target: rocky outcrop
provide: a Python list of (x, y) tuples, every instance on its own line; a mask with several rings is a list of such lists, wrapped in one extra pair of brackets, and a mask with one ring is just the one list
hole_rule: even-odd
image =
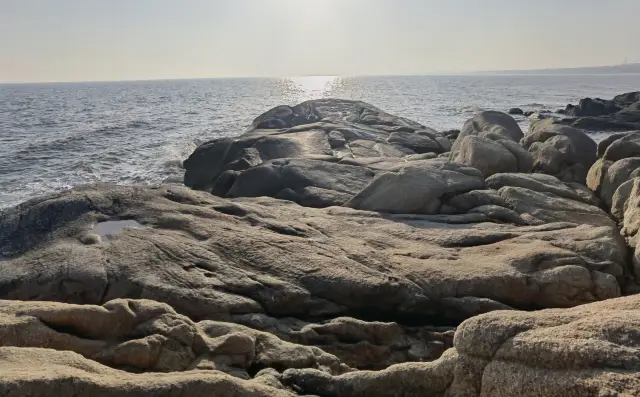
[[(568, 306), (619, 296), (628, 276), (625, 265), (626, 249), (612, 221), (609, 225), (593, 206), (516, 187), (504, 186), (497, 193), (524, 222), (540, 226), (515, 226), (497, 223), (468, 224), (490, 220), (491, 211), (478, 211), (443, 219), (441, 215), (381, 214), (336, 207), (321, 209), (303, 208), (293, 203), (264, 198), (229, 201), (206, 193), (173, 186), (153, 188), (95, 186), (78, 189), (27, 203), (3, 214), (0, 224), (0, 253), (9, 259), (0, 262), (0, 290), (3, 298), (97, 304), (118, 298), (145, 298), (167, 303), (194, 320), (227, 320), (235, 315), (257, 313), (310, 320), (346, 316), (427, 325), (452, 324), (482, 312), (507, 306), (522, 308)], [(117, 229), (122, 218), (135, 225), (104, 235), (104, 229)], [(536, 209), (546, 201), (545, 212)]]
[(606, 100), (598, 98), (587, 98), (580, 100), (578, 105), (568, 105), (563, 113), (573, 117), (562, 120), (563, 124), (568, 124), (578, 128), (597, 131), (621, 131), (640, 130), (640, 92), (629, 92), (615, 97), (611, 100)]
[(580, 130), (559, 124), (554, 119), (548, 119), (532, 123), (528, 135), (522, 139), (522, 146), (529, 151), (533, 158), (533, 171), (553, 175), (566, 182), (585, 183), (588, 171), (596, 160), (596, 153), (597, 145), (590, 137)]
[(636, 355), (637, 343), (635, 337), (640, 309), (640, 297), (634, 296), (563, 310), (547, 310), (533, 313), (500, 311), (478, 316), (463, 323), (456, 332), (454, 344), (455, 348), (445, 352), (439, 360), (428, 363), (410, 363), (393, 366), (383, 371), (373, 372), (360, 371), (336, 376), (313, 370), (287, 370), (282, 377), (285, 383), (300, 388), (303, 392), (325, 396), (442, 396), (473, 396), (572, 397), (614, 395), (627, 396), (637, 395), (639, 388), (640, 363)]
[(497, 173), (512, 172), (530, 172), (532, 165), (532, 156), (517, 143), (523, 135), (517, 122), (509, 115), (494, 111), (484, 111), (467, 121), (452, 148), (450, 157), (451, 161), (479, 169), (485, 178)]
[(639, 291), (640, 263), (637, 238), (640, 222), (640, 139), (637, 133), (615, 134), (597, 145), (581, 131), (549, 119), (534, 124), (525, 138), (514, 119), (501, 112), (484, 112), (469, 120), (459, 134), (439, 132), (357, 101), (321, 100), (277, 107), (257, 118), (246, 135), (206, 142), (186, 161), (185, 187), (167, 185), (142, 187), (105, 185), (84, 186), (31, 201), (0, 213), (0, 300), (0, 335), (0, 390), (22, 395), (174, 395), (176, 390), (191, 395), (282, 396), (565, 396), (638, 394), (633, 328), (639, 300), (632, 298), (593, 304)]
[[(451, 149), (451, 142), (445, 135), (410, 120), (394, 116), (363, 102), (332, 99), (308, 101), (294, 107), (284, 106), (276, 107), (255, 119), (250, 130), (236, 138), (217, 139), (203, 144), (183, 163), (186, 170), (184, 181), (186, 185), (195, 189), (209, 191), (221, 197), (250, 197), (259, 196), (286, 197), (307, 206), (306, 201), (316, 206), (340, 205), (363, 188), (362, 184), (373, 178), (375, 170), (362, 163), (346, 166), (338, 162), (342, 159), (363, 159), (388, 158), (404, 163), (404, 157), (433, 153), (433, 157)], [(335, 178), (351, 175), (345, 185), (336, 184)], [(319, 197), (304, 190), (320, 188), (324, 193)]]
[(504, 139), (492, 140), (488, 138), (470, 135), (463, 138), (460, 143), (456, 158), (451, 159), (457, 163), (467, 165), (476, 168), (481, 171), (484, 177), (488, 177), (497, 173), (516, 172), (530, 172), (533, 164), (531, 155), (518, 144), (510, 140)]

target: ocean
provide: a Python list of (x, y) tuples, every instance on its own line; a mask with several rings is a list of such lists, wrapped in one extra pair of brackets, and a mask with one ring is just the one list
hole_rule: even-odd
[[(323, 77), (188, 80), (84, 83), (0, 84), (0, 208), (5, 208), (37, 196), (87, 183), (106, 182), (125, 184), (145, 184), (182, 181), (181, 163), (200, 142), (218, 137), (239, 135), (245, 131), (255, 117), (274, 106), (284, 104), (293, 105), (306, 100), (329, 97), (366, 101), (388, 112), (413, 119), (438, 130), (460, 128), (464, 121), (480, 110), (491, 109), (505, 111), (512, 107), (520, 107), (526, 110), (555, 110), (584, 97), (610, 98), (621, 93), (640, 89), (640, 75), (501, 75), (370, 77)], [(528, 128), (528, 119), (518, 117), (523, 129)]]

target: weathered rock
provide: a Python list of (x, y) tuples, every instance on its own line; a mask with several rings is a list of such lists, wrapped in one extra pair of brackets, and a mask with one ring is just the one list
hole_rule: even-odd
[(49, 349), (77, 353), (85, 358), (114, 368), (135, 372), (180, 372), (190, 370), (204, 370), (224, 372), (240, 378), (249, 379), (254, 367), (299, 368), (317, 368), (332, 374), (340, 374), (351, 370), (337, 358), (316, 347), (303, 346), (284, 341), (274, 335), (235, 324), (205, 321), (196, 324), (186, 317), (179, 315), (167, 305), (147, 300), (114, 300), (101, 306), (85, 305), (72, 305), (50, 302), (2, 301), (0, 312), (0, 348), (11, 347), (38, 349)]
[(467, 120), (452, 147), (451, 152), (451, 159), (456, 158), (465, 137), (470, 136), (477, 136), (495, 140), (505, 139), (517, 142), (524, 136), (518, 124), (512, 117), (504, 113), (495, 111), (482, 111), (471, 119)]
[(74, 352), (37, 348), (0, 347), (0, 368), (2, 372), (0, 379), (0, 389), (5, 396), (15, 395), (35, 397), (62, 396), (91, 397), (119, 397), (123, 396), (140, 397), (149, 396), (168, 397), (175, 396), (177, 390), (186, 395), (195, 396), (277, 397), (294, 397), (296, 394), (266, 384), (262, 379), (244, 380), (216, 371), (194, 371), (166, 373), (148, 373), (136, 374), (110, 368), (87, 359)]
[(507, 186), (500, 189), (499, 194), (506, 201), (509, 206), (519, 214), (533, 217), (542, 223), (559, 222), (568, 222), (579, 224), (601, 226), (608, 226), (615, 229), (615, 223), (608, 214), (598, 207), (580, 201), (568, 199), (552, 194), (547, 194), (524, 188)]
[(436, 153), (441, 153), (447, 150), (441, 146), (442, 145), (430, 137), (428, 136), (407, 132), (394, 132), (389, 135), (388, 142), (400, 145), (413, 151), (418, 154), (429, 153), (431, 152)]
[(630, 157), (640, 156), (640, 133), (634, 132), (620, 136), (609, 144), (602, 157), (605, 160), (613, 162)]
[(420, 396), (571, 397), (615, 395), (628, 396), (640, 394), (640, 361), (637, 356), (637, 329), (640, 322), (640, 296), (631, 296), (564, 310), (549, 310), (533, 312), (498, 311), (475, 317), (465, 322), (457, 329), (454, 342), (455, 348), (445, 352), (439, 360), (428, 363), (399, 364), (377, 372), (357, 371), (335, 377), (315, 370), (289, 370), (284, 373), (283, 379), (286, 384), (295, 386), (305, 393), (313, 393), (324, 396)]
[(640, 92), (631, 92), (625, 94), (619, 95), (611, 100), (585, 98), (576, 106), (572, 105), (568, 105), (564, 113), (579, 118), (568, 118), (561, 121), (564, 124), (572, 125), (573, 127), (597, 131), (623, 131), (640, 130)]
[(409, 166), (397, 173), (386, 173), (377, 177), (365, 188), (344, 205), (348, 207), (364, 210), (395, 213), (438, 214), (440, 209), (443, 196), (464, 193), (469, 191), (483, 188), (485, 183), (481, 174), (474, 168), (464, 167), (453, 164), (445, 164), (441, 166), (418, 167)]
[(571, 200), (580, 201), (597, 206), (599, 204), (597, 198), (590, 192), (583, 188), (562, 182), (558, 178), (544, 174), (532, 174), (514, 173), (496, 174), (486, 180), (487, 186), (493, 189), (498, 190), (506, 186), (519, 187), (529, 189), (541, 193), (551, 193), (556, 196), (566, 198)]
[(495, 142), (487, 138), (470, 135), (464, 137), (461, 141), (457, 152), (457, 156), (451, 159), (457, 163), (467, 165), (479, 169), (482, 173), (484, 178), (500, 172), (518, 172), (518, 163), (514, 155), (506, 148), (498, 142)]
[(534, 160), (533, 171), (553, 175), (566, 182), (572, 182), (585, 183), (588, 171), (596, 160), (596, 154), (597, 146), (595, 142), (580, 130), (558, 124), (554, 120), (550, 119), (531, 124), (529, 133), (522, 141), (522, 146), (531, 153)]
[(382, 369), (394, 364), (411, 361), (429, 361), (439, 358), (444, 351), (452, 346), (454, 329), (445, 327), (405, 327), (395, 323), (377, 322), (369, 322), (343, 317), (320, 324), (308, 323), (294, 318), (277, 319), (261, 314), (233, 316), (232, 321), (236, 322), (277, 335), (280, 339), (298, 344), (315, 346), (336, 356), (344, 363), (355, 368), (364, 369)]
[(474, 190), (467, 193), (457, 195), (446, 201), (446, 205), (451, 206), (460, 212), (467, 212), (474, 208), (487, 205), (495, 205), (504, 207), (508, 207), (506, 203), (498, 194), (496, 190)]
[(264, 196), (275, 197), (283, 190), (289, 189), (295, 192), (301, 198), (297, 201), (301, 204), (316, 207), (342, 204), (359, 192), (373, 179), (375, 174), (366, 168), (320, 160), (306, 159), (286, 159), (282, 160), (275, 160), (250, 169), (237, 176), (232, 186), (227, 193), (227, 197), (255, 197)]
[[(305, 208), (286, 201), (263, 198), (229, 200), (175, 186), (152, 187), (90, 186), (31, 201), (2, 213), (0, 225), (0, 291), (1, 298), (99, 304), (118, 298), (144, 298), (166, 303), (193, 320), (224, 321), (241, 314), (262, 313), (277, 317), (294, 317), (306, 320), (346, 316), (423, 325), (451, 324), (475, 314), (469, 302), (495, 302), (474, 306), (481, 309), (509, 306), (523, 308), (571, 306), (619, 295), (613, 288), (601, 289), (593, 272), (608, 273), (616, 286), (627, 281), (625, 266), (626, 248), (615, 226), (593, 226), (599, 215), (574, 203), (561, 208), (595, 216), (583, 225), (552, 223), (534, 227), (519, 227), (486, 223), (481, 225), (437, 223), (437, 219), (396, 217), (338, 207), (326, 209)], [(435, 180), (453, 194), (484, 187), (484, 181), (478, 172), (456, 167), (449, 179)], [(110, 235), (86, 246), (84, 236), (111, 228)], [(554, 274), (573, 274), (569, 281)], [(522, 204), (535, 203), (528, 195)], [(124, 225), (115, 221), (127, 219)]]
[(285, 106), (276, 107), (255, 119), (250, 130), (235, 139), (227, 138), (211, 141), (199, 146), (184, 163), (185, 171), (185, 185), (195, 189), (209, 191), (217, 195), (241, 196), (252, 197), (266, 195), (274, 197), (283, 189), (292, 189), (297, 193), (308, 186), (344, 193), (344, 189), (335, 189), (331, 186), (314, 184), (312, 180), (309, 185), (295, 188), (286, 184), (287, 180), (278, 178), (279, 170), (286, 161), (323, 161), (333, 163), (345, 158), (365, 159), (383, 157), (395, 158), (424, 153), (443, 153), (452, 148), (449, 139), (436, 131), (407, 119), (394, 116), (363, 102), (332, 99), (308, 101), (293, 107)]

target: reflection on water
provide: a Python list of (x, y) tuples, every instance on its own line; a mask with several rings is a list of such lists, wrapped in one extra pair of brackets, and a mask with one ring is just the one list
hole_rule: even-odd
[(308, 100), (324, 98), (333, 96), (336, 91), (340, 91), (344, 83), (343, 78), (336, 76), (306, 76), (302, 77), (296, 77), (284, 79), (288, 92), (288, 96), (293, 99), (291, 104), (294, 104)]

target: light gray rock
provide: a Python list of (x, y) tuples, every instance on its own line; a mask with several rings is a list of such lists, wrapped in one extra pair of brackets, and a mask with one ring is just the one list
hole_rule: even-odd
[(518, 162), (514, 155), (506, 148), (498, 142), (495, 142), (487, 138), (470, 135), (464, 137), (460, 142), (456, 157), (451, 159), (457, 163), (462, 164), (476, 168), (480, 170), (485, 178), (494, 174), (502, 172), (518, 172)]
[(457, 158), (463, 139), (468, 136), (475, 136), (484, 137), (493, 140), (507, 139), (515, 142), (519, 142), (523, 135), (519, 125), (512, 117), (505, 113), (494, 111), (484, 111), (479, 113), (465, 123), (451, 149), (451, 158)]
[[(412, 219), (338, 207), (319, 209), (303, 207), (291, 202), (269, 198), (226, 199), (176, 186), (136, 187), (98, 185), (83, 187), (28, 202), (0, 214), (0, 298), (20, 300), (48, 300), (96, 305), (117, 298), (147, 298), (172, 305), (177, 312), (194, 320), (226, 321), (239, 314), (264, 313), (272, 317), (294, 317), (304, 320), (345, 316), (372, 317), (394, 321), (408, 319), (429, 325), (450, 324), (474, 315), (472, 307), (497, 307), (490, 305), (443, 305), (442, 298), (480, 298), (515, 308), (538, 308), (576, 305), (617, 296), (611, 285), (621, 285), (629, 274), (625, 268), (627, 249), (616, 227), (594, 225), (600, 214), (574, 204), (549, 208), (557, 213), (565, 209), (590, 216), (583, 224), (549, 223), (533, 227), (490, 223), (476, 224), (440, 223), (436, 218)], [(458, 166), (448, 177), (434, 180), (451, 192), (467, 190), (484, 181), (477, 170), (463, 178), (460, 174), (468, 171)], [(108, 238), (88, 245), (82, 241), (87, 234), (95, 234), (95, 224), (121, 219), (138, 222), (139, 227), (120, 228)], [(530, 193), (520, 200), (526, 210), (541, 218), (535, 211), (548, 205), (532, 199)], [(615, 283), (599, 286), (595, 272), (610, 274)], [(577, 215), (561, 215), (559, 219), (577, 220)], [(571, 274), (570, 279), (555, 277), (555, 274)], [(506, 194), (508, 202), (518, 197)], [(462, 215), (487, 217), (479, 213)]]
[(449, 164), (438, 167), (419, 167), (409, 166), (396, 173), (386, 173), (376, 177), (370, 184), (345, 204), (345, 206), (363, 210), (398, 213), (437, 214), (440, 210), (442, 197), (446, 195), (453, 195), (483, 188), (485, 183), (483, 177), (476, 169)]
[(534, 160), (533, 171), (555, 176), (566, 182), (586, 183), (588, 171), (596, 160), (597, 144), (583, 132), (577, 129), (559, 124), (553, 118), (532, 123), (528, 134), (522, 140), (522, 146), (530, 152)]
[(606, 212), (595, 206), (579, 201), (568, 199), (552, 194), (547, 194), (524, 188), (507, 186), (500, 189), (499, 194), (506, 201), (508, 205), (520, 215), (527, 214), (535, 218), (544, 223), (557, 222), (571, 222), (577, 224), (600, 226), (607, 226), (615, 228), (615, 223)]
[(543, 174), (505, 173), (494, 175), (486, 180), (487, 186), (492, 189), (498, 190), (506, 186), (520, 187), (532, 190), (541, 193), (551, 193), (556, 196), (578, 201), (582, 201), (588, 204), (598, 205), (598, 200), (593, 194), (577, 184), (575, 186), (561, 181), (554, 176)]

